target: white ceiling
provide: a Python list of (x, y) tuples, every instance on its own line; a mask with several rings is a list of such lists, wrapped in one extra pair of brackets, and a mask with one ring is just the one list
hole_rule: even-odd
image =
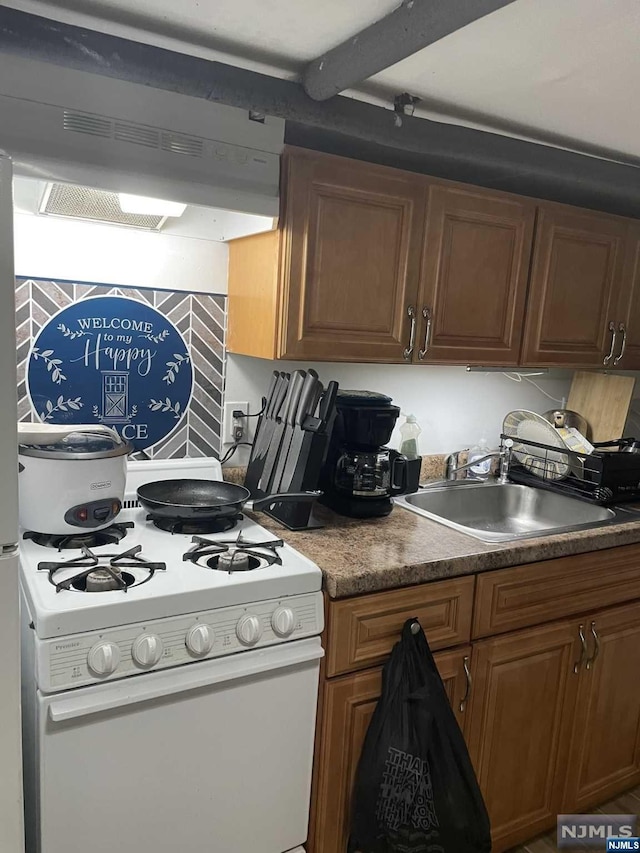
[[(418, 114), (518, 135), (631, 162), (640, 163), (640, 100), (636, 94), (640, 81), (640, 0), (518, 0), (510, 5), (470, 25), (362, 83), (352, 96), (388, 105), (395, 94), (407, 91), (422, 98)], [(232, 0), (21, 0), (4, 4), (69, 22), (294, 79), (306, 63), (392, 10), (400, 0)]]

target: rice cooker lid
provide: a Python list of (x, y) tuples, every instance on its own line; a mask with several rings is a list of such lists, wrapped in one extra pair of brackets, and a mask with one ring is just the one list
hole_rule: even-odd
[(124, 440), (117, 442), (114, 437), (97, 433), (77, 432), (68, 435), (58, 442), (45, 445), (19, 445), (19, 455), (50, 459), (81, 460), (102, 459), (127, 455), (133, 451), (132, 445)]
[(363, 390), (345, 390), (341, 389), (337, 392), (336, 405), (340, 407), (389, 407), (392, 402), (392, 398), (381, 393)]

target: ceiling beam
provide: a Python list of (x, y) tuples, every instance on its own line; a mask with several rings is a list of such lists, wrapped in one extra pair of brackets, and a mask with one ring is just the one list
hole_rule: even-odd
[(311, 62), (303, 74), (303, 85), (308, 95), (315, 100), (322, 101), (356, 85), (448, 35), (489, 14), (514, 2), (514, 0), (403, 0), (402, 4), (391, 13)]
[[(409, 116), (398, 116), (391, 110), (342, 96), (318, 103), (307, 96), (299, 84), (227, 65), (59, 22), (0, 6), (0, 52), (168, 91), (284, 118), (289, 142), (442, 177), (640, 218), (640, 168), (597, 156), (591, 156), (466, 127)], [(0, 148), (2, 143), (2, 124), (0, 120)]]

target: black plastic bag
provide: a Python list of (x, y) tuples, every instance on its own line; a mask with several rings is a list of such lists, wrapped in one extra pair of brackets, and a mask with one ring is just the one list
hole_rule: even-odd
[(461, 731), (454, 715), (423, 631), (414, 634), (410, 628), (417, 620), (411, 619), (405, 623), (400, 640), (395, 646), (383, 672), (382, 694), (367, 732), (357, 772), (353, 800), (349, 853), (491, 853), (491, 843), (489, 819)]

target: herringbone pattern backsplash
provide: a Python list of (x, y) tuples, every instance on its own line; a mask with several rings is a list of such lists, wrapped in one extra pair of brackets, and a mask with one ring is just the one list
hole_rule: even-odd
[(116, 295), (145, 302), (167, 317), (181, 332), (190, 350), (194, 372), (193, 396), (187, 413), (174, 432), (146, 451), (149, 456), (157, 458), (208, 456), (219, 457), (225, 368), (226, 296), (172, 291), (128, 288), (34, 279), (19, 278), (16, 282), (17, 361), (18, 371), (18, 416), (21, 421), (37, 420), (27, 393), (25, 373), (30, 348), (41, 327), (60, 309), (88, 297), (104, 295)]

